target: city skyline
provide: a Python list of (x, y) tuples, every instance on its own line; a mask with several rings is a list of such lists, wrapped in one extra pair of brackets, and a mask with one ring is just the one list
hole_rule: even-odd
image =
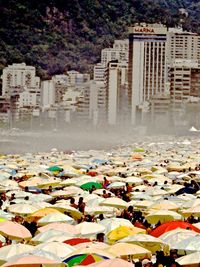
[(168, 28), (160, 24), (151, 24), (141, 23), (129, 28), (129, 39), (115, 40), (112, 47), (101, 49), (101, 61), (94, 66), (93, 80), (90, 75), (71, 70), (64, 74), (54, 75), (51, 80), (41, 81), (36, 75), (35, 66), (28, 66), (24, 63), (10, 65), (3, 70), (2, 79), (2, 87), (1, 106), (3, 110), (1, 114), (1, 119), (8, 123), (12, 114), (12, 119), (17, 121), (23, 118), (25, 112), (28, 116), (40, 117), (43, 113), (47, 113), (45, 117), (57, 120), (59, 115), (66, 124), (84, 122), (95, 126), (103, 124), (114, 126), (122, 124), (141, 125), (152, 123), (163, 116), (175, 124), (186, 112), (187, 102), (198, 102), (200, 95), (200, 36), (194, 33), (186, 32), (179, 28)]

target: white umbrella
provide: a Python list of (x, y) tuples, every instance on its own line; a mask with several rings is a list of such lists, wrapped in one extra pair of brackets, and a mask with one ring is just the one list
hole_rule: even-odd
[(175, 243), (170, 247), (174, 249), (182, 250), (190, 252), (193, 252), (200, 251), (200, 234), (198, 234), (194, 236), (191, 236), (179, 242)]
[(14, 204), (9, 206), (8, 209), (11, 212), (17, 214), (31, 214), (35, 212), (39, 209), (40, 209), (40, 206), (37, 206), (35, 203), (32, 205), (24, 203), (22, 204)]
[(108, 198), (103, 201), (98, 205), (103, 206), (107, 206), (119, 208), (126, 208), (128, 207), (128, 203), (121, 199), (116, 197), (110, 197), (112, 198)]
[(29, 252), (34, 250), (34, 247), (30, 245), (22, 244), (10, 244), (12, 245), (8, 245), (4, 247), (0, 248), (0, 263), (2, 263), (6, 262), (9, 258), (19, 254), (22, 253)]
[(42, 250), (52, 253), (56, 254), (57, 256), (61, 258), (65, 258), (76, 249), (69, 245), (64, 243), (57, 242), (53, 241), (55, 242), (47, 242), (40, 244), (35, 247), (35, 249)]
[(199, 235), (199, 234), (195, 232), (190, 230), (187, 230), (179, 228), (177, 229), (173, 230), (165, 233), (158, 237), (166, 243), (170, 245), (170, 247), (173, 247), (174, 245), (175, 244), (190, 237), (195, 237), (193, 236)]
[(45, 216), (38, 220), (38, 225), (40, 225), (40, 226), (48, 224), (48, 223), (61, 222), (71, 223), (71, 225), (74, 221), (74, 219), (67, 215), (60, 213), (53, 213), (49, 214)]
[(45, 242), (50, 241), (50, 237), (51, 239), (52, 237), (61, 235), (62, 236), (66, 239), (70, 237), (71, 237), (75, 236), (72, 234), (57, 230), (51, 229), (50, 229), (46, 231), (36, 235), (35, 237), (31, 239), (31, 242), (36, 243), (41, 243)]
[(82, 236), (88, 236), (102, 232), (103, 232), (105, 231), (105, 227), (102, 225), (97, 223), (89, 222), (83, 222), (75, 226), (77, 230), (81, 233)]
[(188, 266), (195, 267), (199, 267), (200, 259), (200, 253), (199, 251), (179, 258), (175, 261), (178, 263), (182, 266)]

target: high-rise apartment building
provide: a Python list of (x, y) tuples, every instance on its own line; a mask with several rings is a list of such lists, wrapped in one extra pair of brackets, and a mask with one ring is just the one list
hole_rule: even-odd
[(116, 60), (117, 61), (113, 61), (109, 62), (108, 67), (108, 71), (107, 92), (107, 104), (108, 124), (111, 125), (115, 125), (120, 123), (125, 122), (128, 116), (127, 104), (128, 100), (128, 94), (127, 90), (128, 86), (128, 81), (127, 77), (128, 69), (128, 64), (125, 62), (119, 62)]
[(158, 24), (140, 24), (134, 26), (129, 29), (129, 102), (131, 110), (131, 120), (132, 124), (135, 124), (137, 119), (137, 114), (142, 112), (145, 102), (149, 101), (154, 96), (161, 93), (165, 92), (166, 74), (167, 74), (166, 65), (166, 49), (167, 33), (167, 29), (164, 25)]
[(17, 87), (26, 90), (38, 90), (40, 85), (40, 78), (36, 76), (36, 71), (35, 67), (31, 66), (27, 66), (24, 62), (19, 64), (13, 64), (3, 69), (3, 73), (1, 77), (2, 79), (2, 95), (6, 95), (7, 93), (11, 94), (12, 88), (16, 88)]
[(188, 100), (190, 96), (196, 96), (200, 95), (200, 87), (198, 91), (199, 77), (198, 62), (193, 60), (185, 60), (179, 59), (181, 60), (175, 60), (170, 69), (170, 94), (171, 98), (172, 110), (174, 112), (182, 112), (184, 105)]
[(174, 61), (178, 59), (179, 61), (180, 59), (187, 60), (197, 60), (198, 62), (199, 68), (200, 66), (200, 37), (197, 33), (185, 32), (181, 29), (173, 29), (169, 29), (169, 30), (167, 38), (167, 62), (170, 66)]

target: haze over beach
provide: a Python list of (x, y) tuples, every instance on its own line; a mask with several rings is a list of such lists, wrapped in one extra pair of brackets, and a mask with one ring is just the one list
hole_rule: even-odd
[(200, 46), (200, 0), (33, 0), (0, 0), (0, 226), (0, 267), (73, 267), (78, 266), (107, 267), (200, 267)]

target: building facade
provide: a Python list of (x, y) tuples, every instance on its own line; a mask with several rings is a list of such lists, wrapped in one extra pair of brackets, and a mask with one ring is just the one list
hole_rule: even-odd
[(166, 51), (167, 33), (167, 29), (164, 25), (156, 24), (140, 24), (130, 28), (129, 31), (129, 102), (131, 110), (131, 123), (133, 124), (137, 123), (137, 115), (141, 113), (144, 106), (145, 102), (150, 101), (152, 97), (158, 94), (165, 92), (166, 77), (167, 73), (166, 62)]

